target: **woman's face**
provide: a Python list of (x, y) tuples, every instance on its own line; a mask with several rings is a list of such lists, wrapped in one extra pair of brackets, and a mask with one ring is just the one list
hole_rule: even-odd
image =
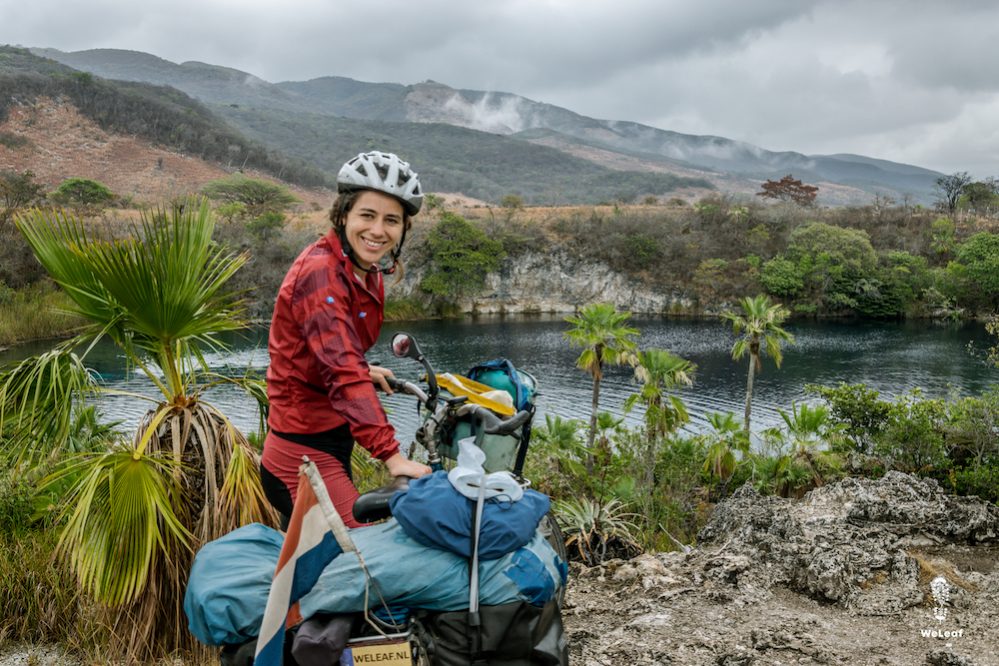
[(357, 261), (363, 268), (369, 268), (376, 264), (398, 244), (402, 236), (404, 228), (404, 214), (402, 204), (392, 196), (375, 191), (362, 191), (345, 218), (345, 235)]

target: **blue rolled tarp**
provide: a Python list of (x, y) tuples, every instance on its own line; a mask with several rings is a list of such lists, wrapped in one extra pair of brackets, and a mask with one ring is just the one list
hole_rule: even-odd
[[(204, 546), (196, 555), (183, 604), (192, 634), (202, 643), (214, 645), (243, 643), (257, 635), (283, 540), (281, 533), (258, 523), (242, 527)], [(442, 611), (460, 610), (468, 607), (469, 560), (450, 552), (421, 545), (409, 537), (393, 518), (381, 524), (349, 531), (382, 598), (394, 606)], [(565, 582), (566, 567), (542, 535), (537, 532), (527, 545), (495, 560), (480, 563), (480, 603), (494, 606), (521, 600), (543, 606)], [(317, 613), (344, 613), (364, 611), (365, 578), (355, 553), (344, 553), (334, 559), (325, 569), (313, 589), (300, 600), (300, 611), (305, 619)], [(369, 601), (376, 605), (380, 596), (372, 588)]]

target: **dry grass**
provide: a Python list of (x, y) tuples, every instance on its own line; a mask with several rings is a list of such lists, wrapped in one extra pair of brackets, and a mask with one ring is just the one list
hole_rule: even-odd
[[(918, 552), (912, 551), (907, 553), (916, 562), (919, 569), (919, 583), (921, 587), (928, 587), (931, 581), (936, 578), (942, 576), (951, 584), (972, 593), (978, 590), (977, 586), (961, 576), (950, 562)], [(927, 605), (932, 603), (931, 597), (927, 594), (923, 603)]]
[(47, 282), (40, 282), (20, 291), (7, 290), (0, 292), (0, 347), (33, 340), (64, 336), (83, 323), (81, 319), (64, 311), (70, 304), (70, 299), (62, 292)]

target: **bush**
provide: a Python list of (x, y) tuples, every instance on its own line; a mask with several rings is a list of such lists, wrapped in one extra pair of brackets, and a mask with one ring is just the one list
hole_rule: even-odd
[(205, 185), (201, 190), (203, 194), (213, 200), (223, 202), (223, 204), (242, 204), (246, 215), (255, 219), (267, 213), (281, 213), (299, 201), (285, 186), (259, 179), (251, 178), (241, 174), (235, 174), (227, 178), (213, 181)]
[(63, 205), (92, 207), (101, 207), (111, 204), (116, 199), (116, 195), (105, 185), (97, 181), (84, 178), (71, 178), (62, 182), (48, 197), (54, 202)]
[(804, 288), (804, 281), (795, 263), (782, 257), (777, 257), (764, 263), (760, 277), (760, 281), (765, 291), (769, 294), (780, 297), (794, 297)]
[(921, 399), (918, 391), (914, 391), (891, 405), (888, 417), (882, 430), (875, 440), (875, 452), (884, 457), (889, 467), (905, 472), (927, 475), (950, 467), (944, 440), (944, 426), (946, 419), (946, 404), (940, 400)]
[(856, 451), (862, 453), (871, 453), (877, 439), (885, 429), (892, 415), (892, 403), (881, 399), (878, 391), (871, 389), (864, 384), (851, 384), (841, 383), (835, 387), (807, 385), (805, 391), (819, 395), (829, 404), (833, 422), (844, 425), (844, 432), (852, 443)]
[(986, 501), (999, 503), (999, 458), (979, 467), (956, 470), (953, 474), (953, 488), (956, 493), (962, 495), (974, 495)]
[(429, 260), (426, 274), (420, 283), (420, 289), (445, 303), (452, 303), (458, 299), (476, 294), (483, 286), (487, 274), (498, 269), (504, 256), (502, 246), (498, 241), (491, 239), (481, 230), (457, 214), (444, 212), (436, 226), (431, 230), (426, 243)]

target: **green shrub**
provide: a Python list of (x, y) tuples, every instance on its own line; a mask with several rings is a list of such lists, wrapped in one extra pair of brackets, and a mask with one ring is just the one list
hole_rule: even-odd
[(806, 391), (818, 395), (826, 401), (829, 405), (833, 422), (845, 425), (844, 432), (856, 451), (862, 453), (870, 453), (873, 449), (876, 440), (886, 428), (892, 415), (892, 403), (881, 399), (878, 391), (871, 389), (864, 384), (849, 384), (842, 382), (835, 387), (815, 385), (806, 385)]
[(946, 405), (942, 400), (921, 398), (917, 389), (891, 404), (887, 419), (882, 430), (875, 439), (875, 453), (884, 457), (889, 467), (905, 472), (927, 474), (950, 466), (944, 439), (946, 415)]
[(64, 205), (76, 206), (99, 207), (111, 204), (116, 198), (115, 194), (105, 185), (97, 181), (84, 178), (71, 178), (62, 182), (49, 196), (53, 202)]
[(804, 280), (795, 263), (782, 257), (777, 257), (764, 263), (760, 277), (760, 281), (766, 292), (772, 295), (782, 297), (795, 297), (804, 288)]
[(953, 487), (955, 492), (960, 495), (975, 495), (984, 500), (995, 503), (999, 503), (999, 457), (982, 466), (975, 468), (964, 468), (953, 472)]
[(247, 223), (247, 230), (260, 242), (265, 242), (270, 240), (277, 235), (284, 226), (285, 216), (283, 213), (275, 211), (265, 211)]
[(497, 241), (488, 237), (483, 231), (457, 214), (444, 211), (439, 221), (430, 232), (426, 242), (426, 248), (429, 255), (429, 265), (419, 288), (444, 303), (452, 303), (458, 299), (476, 294), (484, 286), (486, 274), (498, 269), (504, 256), (502, 245)]

